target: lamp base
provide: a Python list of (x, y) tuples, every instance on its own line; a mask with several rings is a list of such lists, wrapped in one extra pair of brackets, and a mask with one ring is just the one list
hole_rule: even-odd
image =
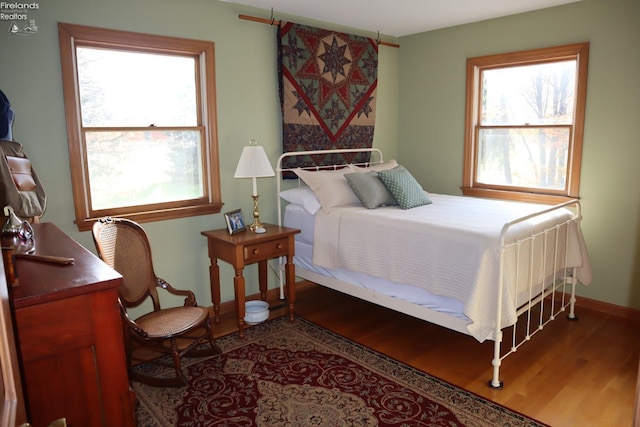
[(260, 234), (266, 231), (259, 218), (258, 200), (259, 196), (257, 195), (253, 195), (253, 215), (254, 219), (251, 225), (249, 225), (249, 229), (254, 232)]

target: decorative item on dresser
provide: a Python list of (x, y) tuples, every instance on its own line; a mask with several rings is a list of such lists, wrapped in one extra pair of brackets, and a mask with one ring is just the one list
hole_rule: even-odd
[(75, 259), (73, 264), (51, 263), (38, 258), (21, 257), (14, 260), (19, 284), (11, 289), (11, 298), (13, 305), (19, 350), (23, 371), (29, 421), (35, 426), (45, 426), (57, 419), (65, 418), (70, 426), (135, 426), (133, 403), (135, 398), (129, 388), (120, 315), (117, 302), (118, 288), (123, 282), (122, 276), (51, 223), (34, 223), (35, 255), (56, 256)]
[[(564, 311), (574, 320), (575, 290), (578, 283), (588, 284), (591, 279), (590, 262), (580, 227), (581, 209), (578, 199), (553, 206), (427, 193), (408, 170), (394, 160), (384, 162), (379, 149), (354, 149), (290, 152), (280, 156), (276, 168), (279, 224), (303, 230), (296, 238), (296, 272), (299, 277), (472, 336), (480, 342), (494, 340), (493, 376), (489, 383), (492, 388), (502, 388), (499, 372), (502, 361)], [(355, 153), (368, 153), (367, 163), (353, 164), (338, 163), (329, 168), (283, 168), (288, 157)], [(292, 173), (298, 175), (301, 181), (297, 187), (281, 191), (282, 176)], [(501, 348), (504, 331), (509, 333), (508, 344)], [(283, 213), (283, 200), (287, 202)]]

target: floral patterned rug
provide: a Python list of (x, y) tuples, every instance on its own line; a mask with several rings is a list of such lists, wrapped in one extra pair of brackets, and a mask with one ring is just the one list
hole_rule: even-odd
[[(242, 341), (236, 334), (217, 339), (223, 354), (203, 359), (185, 359), (184, 368), (190, 385), (179, 388), (161, 388), (132, 383), (138, 399), (136, 414), (138, 427), (193, 426), (422, 426), (540, 426), (544, 425), (403, 364), (298, 317), (293, 323), (284, 317), (248, 328)], [(159, 369), (142, 365), (143, 370)]]

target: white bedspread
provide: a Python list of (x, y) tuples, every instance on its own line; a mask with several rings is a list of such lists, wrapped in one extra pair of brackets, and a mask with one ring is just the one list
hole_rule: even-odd
[[(463, 312), (470, 320), (467, 331), (480, 342), (493, 337), (495, 329), (499, 264), (499, 236), (505, 223), (541, 210), (547, 206), (465, 197), (430, 194), (433, 204), (407, 210), (396, 207), (385, 207), (372, 210), (361, 207), (336, 208), (328, 214), (319, 211), (316, 216), (313, 259), (314, 264), (331, 269), (344, 268), (387, 279), (391, 281), (424, 287), (434, 294), (457, 299), (464, 304)], [(579, 267), (578, 279), (585, 285), (591, 281), (589, 261), (581, 231), (574, 225), (568, 240), (567, 267)], [(566, 208), (514, 227), (508, 239), (514, 241), (534, 231), (541, 232), (553, 224), (572, 217), (573, 213)], [(503, 296), (501, 328), (512, 325), (517, 320), (516, 311), (519, 302), (515, 284), (515, 271), (507, 271)], [(509, 254), (507, 264), (515, 263), (515, 255)], [(526, 276), (527, 272), (518, 271), (518, 277)], [(542, 258), (538, 250), (534, 250), (535, 257)], [(546, 274), (550, 274), (551, 266), (547, 266)]]

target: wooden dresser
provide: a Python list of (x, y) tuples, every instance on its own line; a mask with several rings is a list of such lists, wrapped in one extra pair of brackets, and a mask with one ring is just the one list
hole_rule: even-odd
[(45, 426), (53, 420), (64, 417), (69, 427), (118, 426), (135, 427), (132, 395), (128, 384), (121, 319), (117, 299), (117, 288), (122, 282), (122, 276), (51, 223), (34, 224), (36, 254), (75, 258), (73, 265), (62, 265), (23, 259), (16, 259), (16, 269), (19, 285), (11, 288), (11, 299), (13, 304), (28, 416), (33, 427)]

